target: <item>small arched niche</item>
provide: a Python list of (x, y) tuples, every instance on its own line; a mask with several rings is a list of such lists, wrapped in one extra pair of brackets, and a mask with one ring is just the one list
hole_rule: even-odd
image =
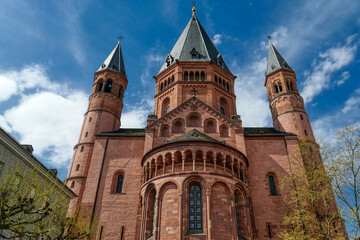
[(170, 129), (169, 125), (165, 124), (163, 124), (160, 128), (160, 137), (169, 137), (170, 135)]
[(187, 127), (201, 127), (201, 115), (199, 113), (193, 112), (194, 113), (190, 113), (187, 117), (187, 121), (186, 123)]
[(183, 119), (179, 118), (175, 119), (172, 123), (172, 133), (184, 133), (185, 131), (185, 123)]
[(204, 121), (204, 132), (207, 133), (215, 133), (217, 128), (217, 121), (213, 118), (209, 118)]
[(222, 126), (221, 124), (219, 128), (220, 136), (221, 137), (229, 137), (229, 129), (227, 125), (226, 124), (222, 124)]

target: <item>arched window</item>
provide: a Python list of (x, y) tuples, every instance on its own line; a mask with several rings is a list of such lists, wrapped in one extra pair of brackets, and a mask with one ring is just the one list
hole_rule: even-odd
[(89, 120), (90, 123), (92, 121), (92, 117), (90, 117)]
[(238, 237), (239, 239), (243, 239), (242, 235), (241, 234), (241, 227), (240, 220), (239, 207), (239, 203), (238, 198), (236, 194), (234, 194), (235, 205), (236, 213), (237, 229)]
[(220, 106), (220, 110), (221, 114), (225, 115), (225, 110), (223, 106)]
[(122, 193), (123, 181), (123, 176), (124, 175), (120, 174), (118, 175), (116, 180), (117, 180), (116, 184), (115, 193)]
[(205, 81), (205, 73), (203, 72), (201, 72), (201, 81)]
[(171, 81), (170, 80), (170, 76), (168, 79), (168, 87), (170, 85)]
[(194, 234), (203, 233), (202, 225), (202, 206), (201, 187), (198, 185), (192, 185), (189, 190), (189, 234)]
[(107, 81), (105, 87), (104, 91), (110, 93), (111, 93), (112, 85), (112, 81)]
[(162, 92), (163, 89), (163, 83), (161, 83), (160, 88)]
[(170, 101), (169, 97), (168, 97), (164, 99), (162, 105), (162, 116), (169, 112), (170, 110)]
[(223, 80), (222, 85), (224, 89), (225, 87), (225, 80)]
[(275, 83), (274, 88), (275, 93), (279, 93), (279, 90), (277, 85)]
[(216, 74), (215, 77), (215, 83), (218, 83), (218, 78)]
[(190, 81), (193, 81), (194, 79), (194, 73), (192, 72), (190, 72)]
[(82, 146), (80, 150), (80, 152), (83, 152), (84, 150), (84, 146)]
[(74, 180), (71, 184), (70, 188), (74, 188), (75, 184), (75, 182)]
[(220, 111), (222, 114), (227, 116), (229, 114), (228, 105), (228, 104), (225, 98), (221, 97), (220, 100)]
[(275, 180), (274, 176), (270, 175), (268, 178), (270, 190), (270, 194), (273, 195), (277, 195), (276, 189)]
[(174, 75), (172, 75), (171, 79), (171, 83), (174, 83)]
[(76, 167), (75, 171), (78, 171), (80, 167), (80, 164), (77, 164)]
[(145, 232), (145, 239), (149, 239), (154, 233), (155, 214), (156, 210), (156, 192), (155, 188), (152, 188), (149, 192), (147, 199), (147, 208)]
[(88, 136), (88, 132), (86, 132), (85, 135), (86, 138)]
[(188, 72), (185, 72), (184, 75), (184, 81), (188, 81)]
[(199, 72), (196, 72), (195, 75), (195, 80), (198, 81), (199, 81)]
[(98, 82), (97, 91), (102, 91), (103, 85), (103, 84), (101, 81), (99, 84)]
[(283, 90), (282, 85), (283, 84), (279, 83), (279, 92), (282, 92)]
[(222, 81), (220, 77), (219, 78), (219, 85), (221, 86), (222, 85)]
[(229, 83), (227, 83), (227, 90), (230, 91)]

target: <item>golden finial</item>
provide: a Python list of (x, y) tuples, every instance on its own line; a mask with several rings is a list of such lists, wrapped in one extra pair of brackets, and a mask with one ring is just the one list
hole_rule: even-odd
[(194, 1), (192, 2), (193, 6), (192, 11), (195, 15), (196, 11), (195, 4), (198, 2)]
[(273, 42), (271, 40), (272, 36), (269, 35), (265, 38), (268, 38), (270, 43)]

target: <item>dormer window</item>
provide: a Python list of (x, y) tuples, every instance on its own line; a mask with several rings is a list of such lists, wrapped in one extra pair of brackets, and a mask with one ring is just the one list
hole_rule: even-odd
[(195, 48), (193, 48), (190, 53), (192, 58), (194, 59), (198, 58), (199, 54)]
[(223, 69), (224, 65), (224, 62), (220, 53), (219, 53), (217, 57), (217, 61), (218, 65), (222, 67)]
[(166, 60), (165, 60), (167, 68), (168, 67), (172, 64), (174, 59), (173, 58), (170, 54), (168, 54)]

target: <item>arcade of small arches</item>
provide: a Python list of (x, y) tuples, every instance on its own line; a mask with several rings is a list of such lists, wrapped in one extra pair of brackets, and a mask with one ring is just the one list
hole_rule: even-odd
[(294, 91), (296, 91), (296, 87), (292, 80), (290, 79), (286, 79), (285, 82), (285, 84), (279, 81), (274, 82), (272, 90), (272, 93), (275, 94), (283, 92)]
[(147, 157), (143, 163), (143, 182), (145, 183), (157, 177), (175, 174), (179, 173), (198, 172), (214, 173), (237, 179), (244, 183), (247, 183), (247, 168), (246, 159), (241, 155), (232, 153), (231, 151), (224, 149), (220, 151), (216, 152), (212, 150), (198, 150), (200, 147), (190, 146), (183, 150), (171, 151), (163, 150)]
[[(96, 85), (95, 92), (105, 92), (114, 94), (116, 90), (113, 87), (113, 81), (109, 79), (105, 81), (101, 79), (99, 80), (98, 80)], [(124, 96), (124, 88), (121, 84), (117, 92), (117, 97), (122, 99)]]
[[(226, 124), (220, 124), (218, 128), (217, 126), (218, 124), (217, 120), (214, 118), (206, 118), (202, 123), (201, 115), (197, 113), (193, 112), (195, 113), (191, 113), (186, 117), (186, 121), (182, 118), (178, 118), (174, 119), (171, 123), (171, 125), (167, 124), (163, 124), (160, 126), (159, 137), (170, 137), (171, 134), (185, 133), (185, 127), (189, 128), (192, 127), (196, 128), (199, 127), (203, 127), (205, 133), (219, 133), (220, 137), (229, 137), (229, 126)], [(164, 108), (164, 109), (168, 110), (169, 108), (168, 107)], [(217, 132), (217, 127), (219, 130)]]
[[(204, 71), (194, 71), (196, 72), (190, 71), (191, 72), (185, 71), (183, 75), (183, 81), (206, 81), (206, 75)], [(229, 81), (215, 74), (214, 77), (213, 81), (218, 85), (224, 89), (225, 89), (230, 92), (231, 92), (231, 89)], [(160, 91), (163, 91), (174, 83), (174, 75), (170, 76), (166, 79), (160, 82)]]
[(251, 219), (251, 215), (249, 205), (248, 191), (245, 185), (235, 180), (227, 181), (220, 178), (204, 177), (200, 175), (185, 176), (181, 178), (158, 182), (151, 183), (143, 187), (141, 196), (142, 214), (141, 235), (140, 239), (176, 239), (180, 236), (202, 235), (207, 236), (206, 239), (232, 239), (236, 236), (240, 239), (248, 239), (252, 236)]

